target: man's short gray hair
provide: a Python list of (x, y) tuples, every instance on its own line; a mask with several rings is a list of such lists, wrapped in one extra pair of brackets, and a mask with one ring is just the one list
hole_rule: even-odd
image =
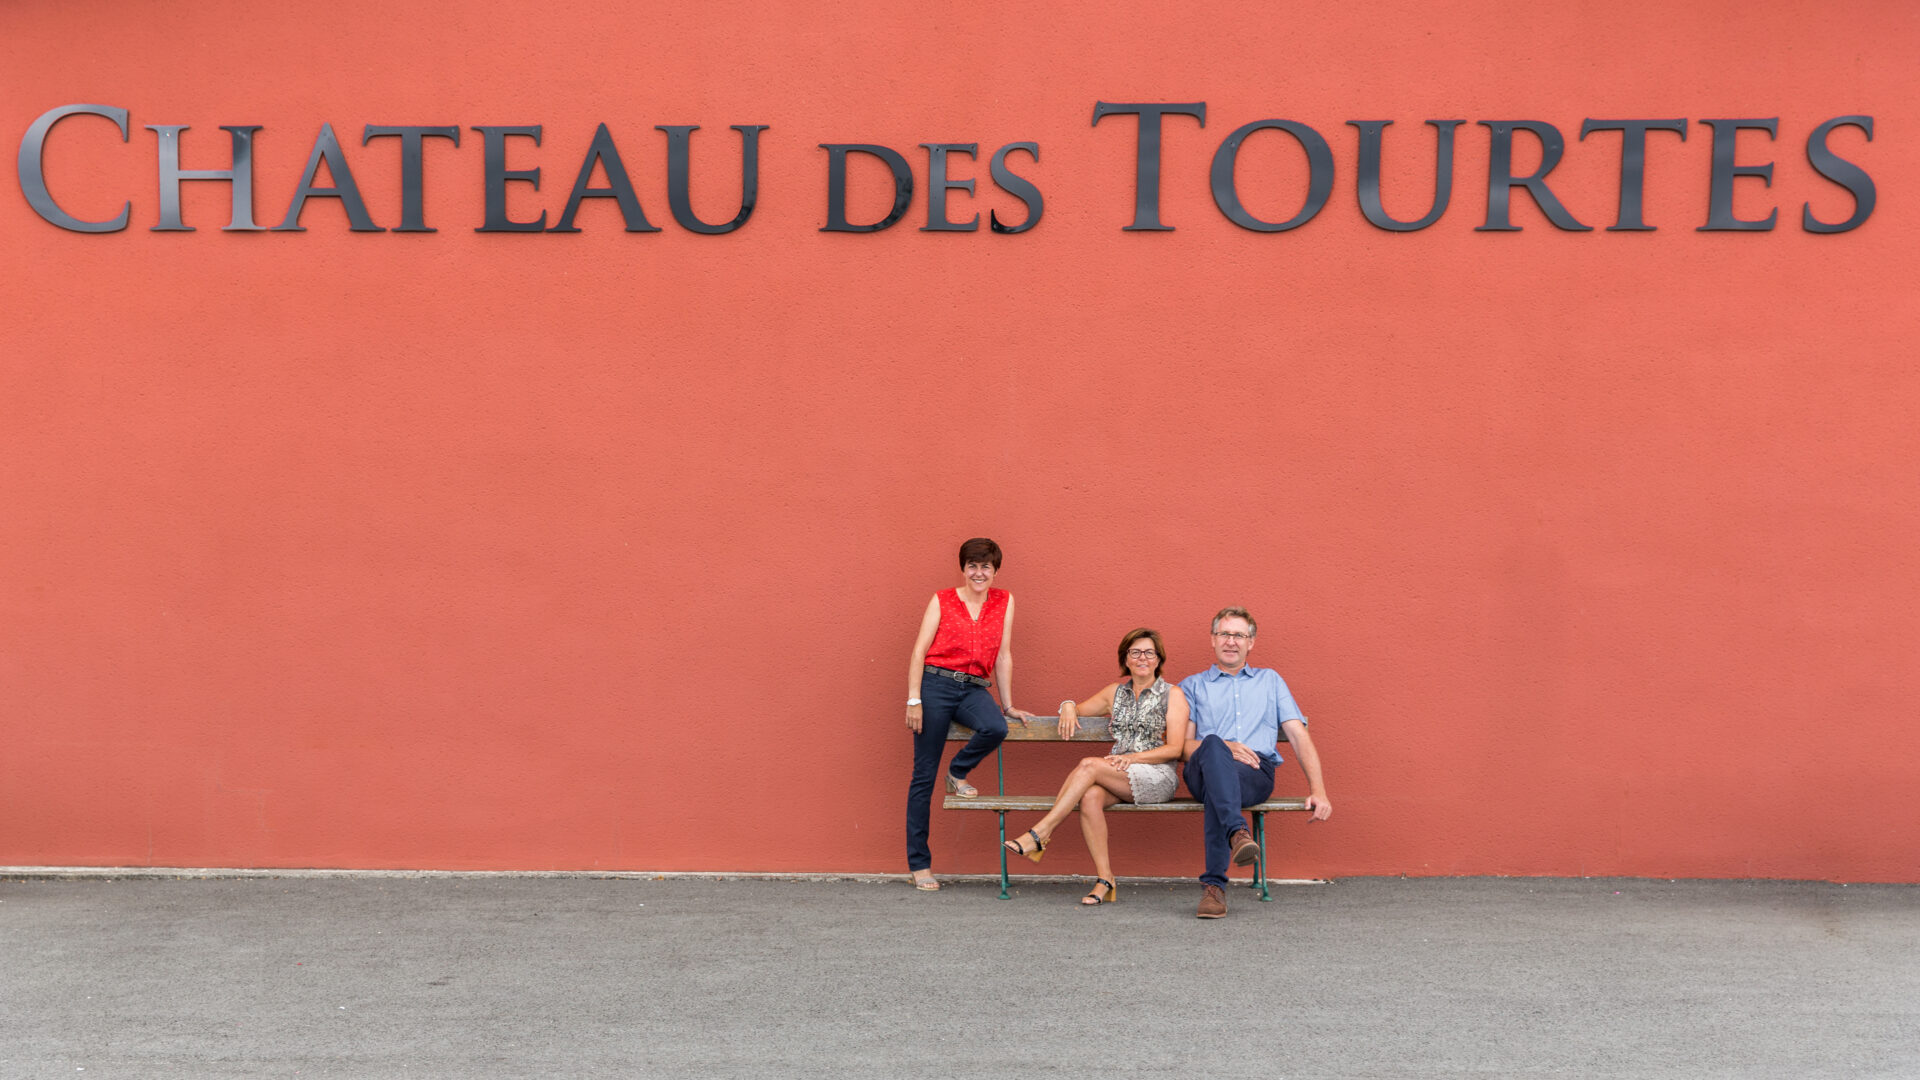
[(1210, 626), (1210, 632), (1218, 633), (1218, 624), (1226, 618), (1235, 617), (1245, 620), (1248, 625), (1249, 636), (1257, 636), (1257, 624), (1249, 612), (1243, 607), (1230, 606), (1222, 609), (1213, 617)]

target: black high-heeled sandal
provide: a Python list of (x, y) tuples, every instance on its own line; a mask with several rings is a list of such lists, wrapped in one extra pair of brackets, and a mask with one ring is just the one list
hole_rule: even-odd
[(1032, 837), (1037, 847), (1031, 851), (1025, 850), (1022, 843), (1023, 838), (1004, 841), (1002, 846), (1014, 854), (1023, 855), (1036, 864), (1041, 861), (1046, 845), (1034, 829), (1028, 829), (1026, 835)]
[[(1095, 878), (1096, 887), (1087, 894), (1081, 901), (1082, 906), (1097, 906), (1102, 903), (1117, 902), (1117, 886), (1111, 881), (1101, 878)], [(1106, 895), (1101, 898), (1099, 886), (1106, 886)]]

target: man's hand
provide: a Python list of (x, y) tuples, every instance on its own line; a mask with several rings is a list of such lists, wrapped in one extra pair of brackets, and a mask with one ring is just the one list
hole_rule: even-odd
[(1332, 812), (1332, 805), (1329, 799), (1322, 793), (1308, 795), (1306, 802), (1306, 807), (1311, 813), (1310, 823), (1327, 820)]
[(919, 705), (911, 705), (906, 707), (905, 724), (910, 731), (917, 736), (922, 730), (922, 722), (923, 708)]
[(1025, 710), (1015, 708), (1006, 710), (1003, 715), (1009, 719), (1013, 719), (1018, 721), (1023, 725), (1036, 718), (1036, 714), (1033, 714)]
[(1259, 768), (1262, 763), (1258, 754), (1243, 744), (1228, 740), (1224, 743), (1236, 761), (1254, 768)]

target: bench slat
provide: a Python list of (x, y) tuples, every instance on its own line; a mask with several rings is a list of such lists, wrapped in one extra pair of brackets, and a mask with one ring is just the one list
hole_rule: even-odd
[[(952, 810), (1029, 811), (1045, 811), (1053, 805), (1053, 797), (1047, 796), (996, 795), (983, 793), (975, 798), (964, 798), (950, 795), (945, 797), (942, 808)], [(1177, 799), (1162, 803), (1149, 804), (1117, 803), (1107, 808), (1109, 812), (1165, 812), (1198, 811), (1203, 805), (1193, 799)], [(1305, 798), (1280, 798), (1267, 801), (1245, 809), (1260, 812), (1287, 811), (1305, 811)]]
[[(1112, 742), (1109, 728), (1109, 717), (1083, 717), (1079, 719), (1079, 726), (1071, 740), (1063, 740), (1059, 733), (1057, 716), (1037, 717), (1025, 724), (1009, 719), (1007, 741), (1037, 741)], [(958, 723), (950, 725), (948, 741), (963, 741), (971, 738), (974, 732)]]

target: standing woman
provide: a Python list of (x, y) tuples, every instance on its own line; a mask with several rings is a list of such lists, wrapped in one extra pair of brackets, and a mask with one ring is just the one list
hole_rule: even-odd
[[(910, 658), (905, 724), (914, 735), (914, 765), (908, 792), (906, 833), (910, 874), (917, 890), (936, 891), (941, 887), (932, 875), (928, 838), (931, 796), (950, 726), (957, 721), (975, 732), (954, 758), (945, 776), (946, 791), (968, 799), (979, 793), (965, 778), (1006, 737), (1008, 717), (1026, 721), (1034, 715), (1011, 706), (1013, 599), (1006, 591), (989, 587), (1002, 563), (1002, 551), (992, 539), (972, 538), (960, 547), (961, 585), (935, 594), (927, 605)], [(987, 689), (997, 683), (1001, 704), (997, 705)]]

